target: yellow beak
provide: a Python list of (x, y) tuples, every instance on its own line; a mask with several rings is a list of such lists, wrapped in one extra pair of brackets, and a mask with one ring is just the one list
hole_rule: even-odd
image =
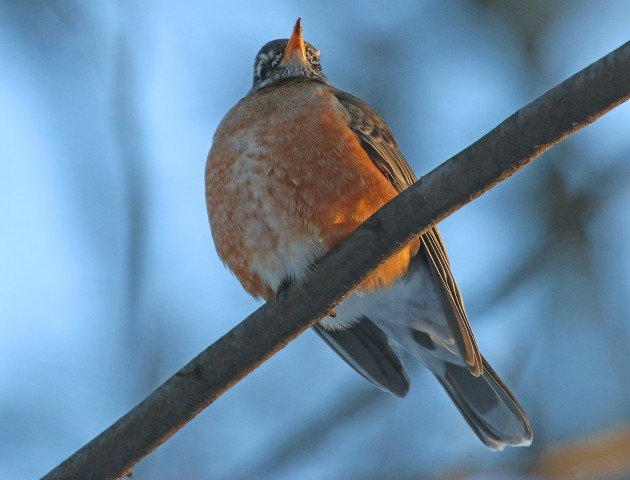
[(306, 50), (302, 34), (301, 18), (298, 18), (296, 22), (291, 36), (284, 51), (284, 53), (279, 65), (285, 65), (291, 63), (307, 64)]

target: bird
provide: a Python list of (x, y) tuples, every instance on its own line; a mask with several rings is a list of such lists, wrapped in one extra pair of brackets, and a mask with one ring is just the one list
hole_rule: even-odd
[[(416, 181), (416, 176), (399, 149), (390, 128), (375, 110), (358, 98), (334, 87), (322, 71), (319, 49), (303, 39), (301, 19), (297, 20), (290, 38), (267, 42), (255, 57), (252, 88), (222, 119), (214, 135), (205, 168), (205, 194), (211, 233), (218, 256), (251, 296), (263, 300), (277, 298), (290, 284), (306, 278), (323, 255), (338, 244), (371, 215)], [(533, 437), (527, 414), (478, 349), (457, 284), (454, 279), (442, 236), (435, 226), (413, 240), (373, 272), (327, 316), (314, 325), (313, 330), (355, 371), (380, 389), (403, 398), (411, 385), (402, 360), (402, 351), (418, 361), (434, 375), (479, 439), (490, 449), (500, 450), (507, 446), (529, 446)]]

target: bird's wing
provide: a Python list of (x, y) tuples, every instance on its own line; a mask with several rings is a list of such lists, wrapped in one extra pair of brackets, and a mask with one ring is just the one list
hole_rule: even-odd
[[(391, 131), (378, 114), (369, 106), (354, 96), (333, 88), (333, 93), (343, 109), (349, 127), (357, 136), (366, 153), (383, 174), (400, 193), (416, 181), (415, 174), (400, 152)], [(463, 301), (451, 271), (450, 264), (443, 241), (437, 227), (433, 227), (421, 236), (422, 246), (417, 254), (425, 254), (437, 283), (442, 286), (440, 292), (445, 314), (461, 357), (465, 360), (472, 374), (479, 377), (483, 371), (483, 363), (464, 309)]]

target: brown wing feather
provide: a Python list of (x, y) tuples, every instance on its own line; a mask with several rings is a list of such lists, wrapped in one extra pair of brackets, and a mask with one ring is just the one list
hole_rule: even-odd
[[(354, 131), (367, 154), (383, 174), (399, 192), (407, 188), (417, 180), (412, 169), (399, 150), (392, 133), (386, 124), (373, 109), (356, 97), (333, 88), (333, 93), (347, 114), (346, 119), (350, 128)], [(421, 236), (422, 245), (432, 267), (436, 278), (442, 283), (445, 306), (453, 315), (447, 315), (460, 355), (464, 358), (472, 374), (479, 377), (483, 371), (483, 363), (464, 309), (463, 301), (452, 273), (444, 244), (437, 227), (434, 227)]]

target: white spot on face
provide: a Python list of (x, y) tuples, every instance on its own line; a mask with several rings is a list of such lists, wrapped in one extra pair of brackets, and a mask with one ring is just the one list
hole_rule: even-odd
[(279, 54), (275, 55), (272, 63), (272, 68), (277, 66), (280, 61), (282, 54), (281, 53), (277, 53)]

